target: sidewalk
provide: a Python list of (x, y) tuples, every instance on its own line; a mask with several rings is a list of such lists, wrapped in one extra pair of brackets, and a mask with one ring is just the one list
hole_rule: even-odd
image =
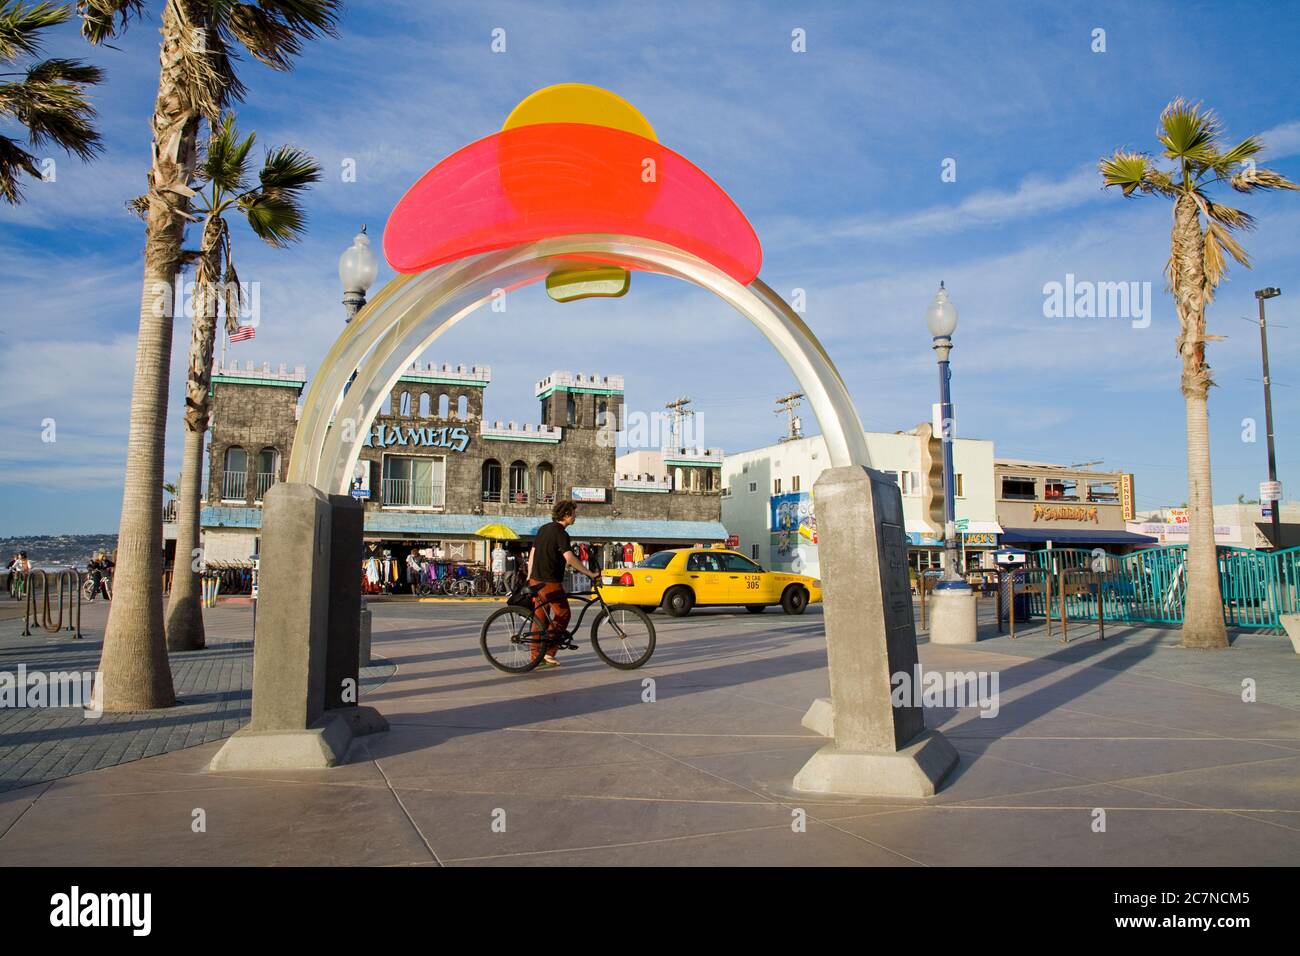
[[(1183, 652), (1171, 632), (1137, 628), (1098, 642), (1080, 626), (1077, 642), (1063, 648), (1033, 628), (968, 647), (920, 645), (926, 670), (993, 671), (1000, 681), (1000, 710), (990, 719), (973, 710), (927, 709), (927, 724), (943, 729), (962, 761), (940, 794), (928, 802), (814, 797), (791, 790), (792, 776), (824, 741), (799, 725), (809, 701), (828, 692), (820, 611), (796, 617), (703, 612), (678, 620), (655, 614), (660, 644), (650, 666), (626, 674), (603, 666), (585, 643), (556, 670), (512, 678), (486, 666), (476, 643), (485, 608), (392, 604), (375, 607), (375, 651), (395, 664), (396, 674), (362, 698), (388, 717), (392, 731), (357, 741), (347, 766), (319, 772), (205, 773), (218, 741), (0, 794), (0, 865), (52, 864), (753, 865), (1294, 865), (1300, 858), (1300, 711), (1293, 702), (1300, 662), (1285, 638), (1242, 639), (1228, 652)], [(1258, 702), (1242, 702), (1240, 680), (1257, 678)], [(190, 828), (198, 808), (205, 810), (206, 832)], [(0, 652), (13, 644), (8, 623), (0, 631)]]

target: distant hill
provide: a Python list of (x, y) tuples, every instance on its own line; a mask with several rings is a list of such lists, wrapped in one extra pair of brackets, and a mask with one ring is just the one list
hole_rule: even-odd
[(6, 566), (15, 552), (25, 551), (33, 567), (41, 567), (49, 569), (71, 567), (84, 568), (95, 552), (102, 550), (111, 555), (117, 545), (117, 534), (83, 534), (79, 535), (37, 535), (17, 537), (0, 537), (0, 558)]

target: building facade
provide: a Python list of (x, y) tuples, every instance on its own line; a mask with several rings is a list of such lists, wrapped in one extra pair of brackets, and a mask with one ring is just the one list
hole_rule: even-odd
[(1128, 530), (1126, 523), (1134, 518), (1133, 475), (1125, 472), (1101, 472), (1086, 468), (1012, 459), (998, 459), (994, 465), (994, 483), (997, 500), (997, 520), (1004, 530), (1003, 543), (1028, 550), (1050, 547), (1102, 548), (1112, 553), (1121, 553), (1158, 544), (1157, 538)]
[[(815, 506), (812, 493), (816, 479), (830, 466), (823, 437), (812, 436), (726, 456), (722, 470), (722, 520), (727, 529), (740, 539), (739, 548), (770, 569), (815, 575), (819, 574)], [(932, 524), (923, 513), (923, 439), (914, 432), (864, 433), (873, 467), (892, 475), (901, 488), (911, 567), (917, 571), (941, 566), (943, 527)], [(989, 441), (957, 438), (953, 443), (957, 519), (966, 519), (962, 542), (967, 552), (968, 569), (980, 562), (980, 553), (997, 548), (1000, 534), (993, 495), (993, 444)]]
[[(526, 541), (547, 521), (557, 500), (579, 502), (579, 519), (570, 531), (574, 541), (637, 546), (646, 553), (665, 547), (717, 542), (725, 539), (716, 473), (722, 459), (720, 450), (692, 450), (661, 474), (616, 477), (615, 454), (623, 401), (623, 378), (556, 371), (534, 384), (540, 412), (537, 425), (487, 420), (484, 416), (489, 367), (413, 366), (402, 375), (370, 427), (352, 482), (352, 495), (364, 501), (366, 544), (401, 561), (411, 549), (440, 552), (450, 561), (484, 561), (489, 545), (474, 533), (488, 523), (503, 523)], [(205, 560), (242, 561), (257, 552), (263, 498), (271, 485), (286, 478), (306, 370), (249, 366), (218, 369), (213, 375), (207, 499), (203, 514)]]

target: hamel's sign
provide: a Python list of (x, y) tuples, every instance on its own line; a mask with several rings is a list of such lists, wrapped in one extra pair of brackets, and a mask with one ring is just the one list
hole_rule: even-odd
[(375, 424), (364, 443), (366, 447), (386, 448), (393, 446), (411, 446), (447, 449), (456, 452), (463, 452), (469, 444), (470, 438), (468, 430), (463, 427), (422, 428), (411, 426), (398, 426)]

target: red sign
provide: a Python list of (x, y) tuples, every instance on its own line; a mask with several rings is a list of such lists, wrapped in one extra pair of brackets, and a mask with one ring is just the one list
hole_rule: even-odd
[(739, 536), (734, 534), (727, 537), (726, 542), (727, 547), (732, 548), (738, 548), (740, 544), (740, 540)]

